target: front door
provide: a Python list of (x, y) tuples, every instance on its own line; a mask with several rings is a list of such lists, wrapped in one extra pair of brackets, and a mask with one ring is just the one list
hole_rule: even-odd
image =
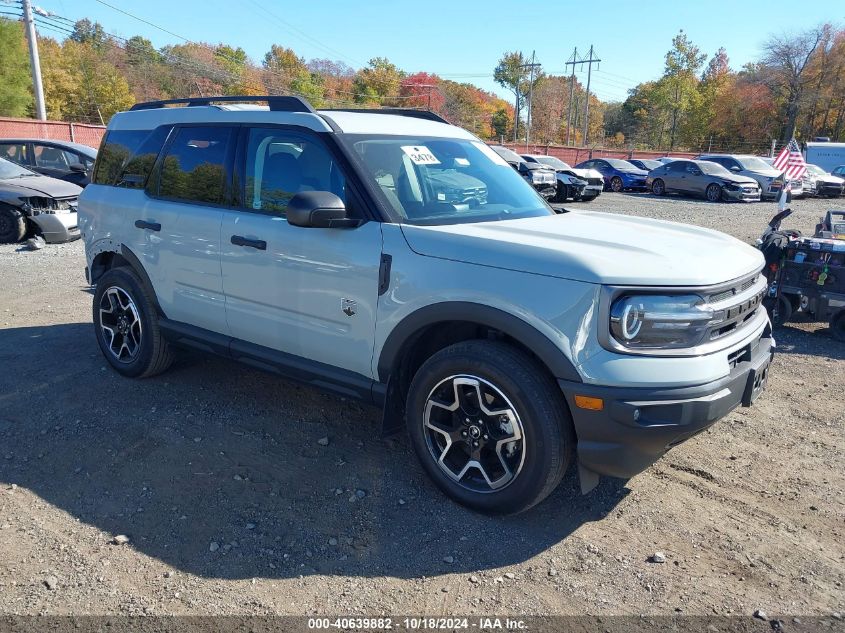
[(291, 226), (284, 217), (288, 202), (298, 191), (331, 191), (343, 199), (353, 214), (355, 203), (342, 170), (329, 148), (315, 135), (305, 130), (267, 128), (244, 128), (241, 141), (241, 209), (224, 211), (221, 235), (221, 266), (230, 334), (243, 341), (371, 377), (371, 367), (382, 240), (380, 223), (370, 221), (356, 228), (306, 228)]

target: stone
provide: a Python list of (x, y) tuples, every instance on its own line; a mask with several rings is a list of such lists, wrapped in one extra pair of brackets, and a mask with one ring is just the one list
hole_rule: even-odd
[(649, 561), (653, 563), (662, 564), (666, 562), (666, 557), (664, 553), (658, 551), (651, 555)]

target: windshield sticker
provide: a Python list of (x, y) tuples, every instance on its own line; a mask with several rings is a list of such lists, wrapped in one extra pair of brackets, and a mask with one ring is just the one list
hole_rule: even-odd
[(417, 165), (433, 165), (440, 164), (440, 162), (426, 146), (402, 146), (401, 148), (405, 154), (409, 156), (412, 162)]
[(472, 144), (495, 163), (501, 166), (511, 167), (498, 153), (497, 153), (487, 145), (485, 143), (476, 141), (472, 141)]
[(465, 158), (459, 157), (458, 157), (454, 159), (455, 164), (461, 166), (469, 166), (470, 164), (469, 160)]

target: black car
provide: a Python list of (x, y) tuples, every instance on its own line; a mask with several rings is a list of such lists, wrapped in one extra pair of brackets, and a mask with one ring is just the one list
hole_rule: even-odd
[(38, 174), (10, 161), (0, 158), (0, 243), (15, 243), (22, 240), (28, 235), (41, 235), (46, 242), (64, 242), (80, 238), (80, 233), (77, 221), (77, 200), (82, 188), (69, 182)]
[(16, 163), (38, 173), (70, 182), (84, 188), (90, 181), (90, 176), (97, 153), (96, 149), (79, 143), (58, 140), (17, 138), (13, 139), (0, 138), (0, 157)]
[(527, 162), (515, 152), (503, 146), (491, 146), (492, 150), (508, 163), (528, 182), (536, 189), (544, 199), (549, 200), (557, 196), (557, 177), (554, 169), (543, 164)]

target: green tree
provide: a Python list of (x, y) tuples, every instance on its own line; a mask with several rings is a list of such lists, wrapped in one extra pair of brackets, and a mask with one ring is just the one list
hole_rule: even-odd
[[(528, 62), (521, 51), (506, 52), (499, 61), (494, 70), (494, 80), (500, 85), (513, 93), (515, 106), (514, 141), (516, 141), (521, 113), (521, 109), (530, 89), (530, 68), (525, 66)], [(540, 73), (535, 73), (535, 77), (539, 80)]]
[(670, 112), (670, 149), (674, 148), (678, 136), (679, 124), (684, 114), (695, 107), (697, 98), (698, 72), (706, 57), (689, 39), (682, 30), (672, 39), (672, 48), (666, 53), (664, 75), (661, 80), (662, 96)]
[(23, 27), (21, 23), (5, 19), (0, 19), (0, 81), (0, 115), (16, 117), (25, 117), (34, 103), (30, 90), (31, 80), (29, 69), (29, 63), (24, 38)]
[(367, 67), (363, 68), (356, 74), (353, 84), (356, 102), (371, 105), (391, 105), (396, 102), (402, 80), (405, 74), (386, 58), (377, 57), (370, 60)]
[(91, 21), (86, 18), (76, 22), (73, 27), (73, 31), (69, 37), (75, 42), (89, 44), (94, 48), (98, 50), (104, 49), (108, 44), (110, 40), (103, 27), (100, 23)]

